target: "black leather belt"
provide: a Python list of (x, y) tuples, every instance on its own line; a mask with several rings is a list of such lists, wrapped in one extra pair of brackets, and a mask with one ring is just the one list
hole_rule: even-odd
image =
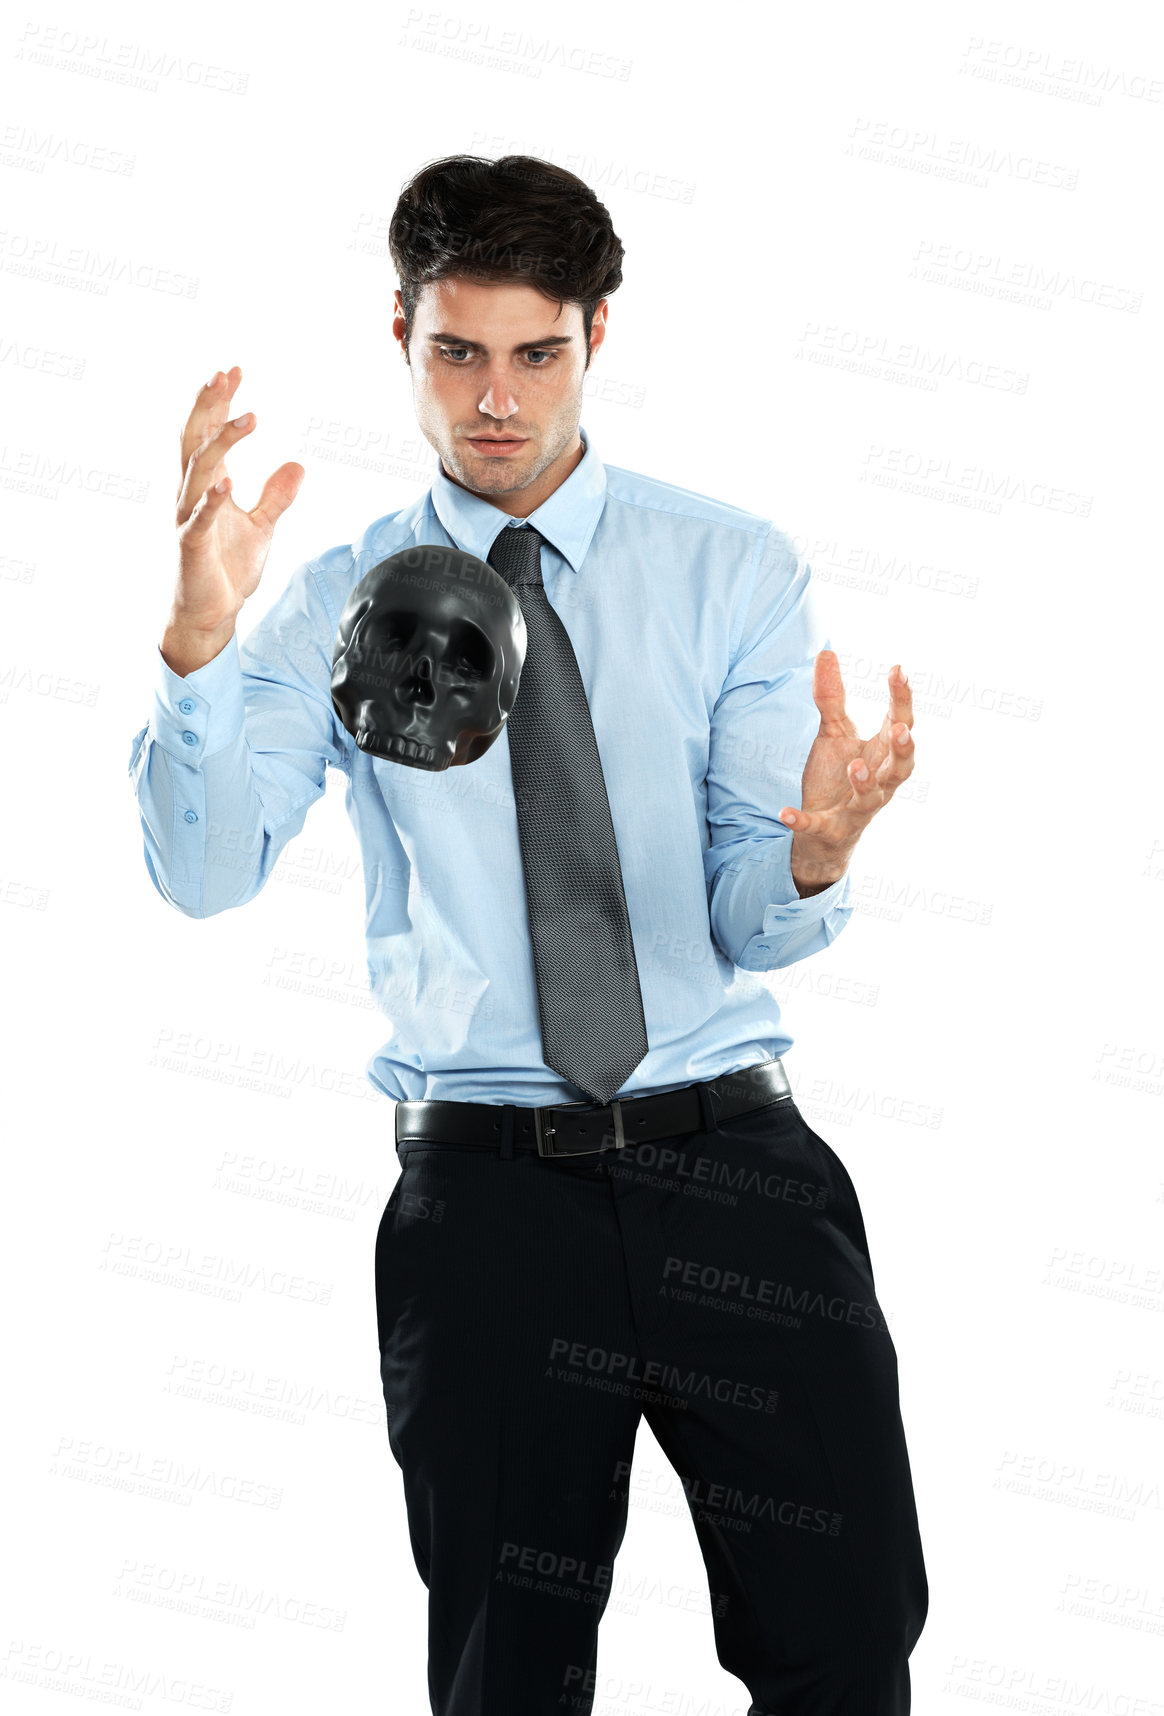
[(719, 1120), (782, 1100), (791, 1100), (791, 1086), (780, 1059), (775, 1059), (669, 1091), (611, 1101), (607, 1104), (580, 1103), (534, 1108), (505, 1104), (435, 1100), (402, 1101), (395, 1104), (396, 1151), (403, 1161), (408, 1144), (479, 1146), (509, 1157), (516, 1151), (536, 1152), (541, 1157), (563, 1157), (621, 1149), (630, 1144), (713, 1128)]

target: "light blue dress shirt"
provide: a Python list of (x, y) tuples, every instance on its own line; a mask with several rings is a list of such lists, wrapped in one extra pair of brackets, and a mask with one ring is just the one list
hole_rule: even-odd
[[(790, 871), (791, 832), (776, 816), (783, 805), (800, 806), (802, 769), (820, 722), (811, 691), (814, 654), (829, 643), (815, 609), (809, 566), (768, 519), (602, 461), (583, 427), (584, 458), (530, 519), (542, 535), (543, 587), (570, 635), (589, 702), (618, 843), (650, 1049), (618, 1094), (629, 1097), (705, 1079), (784, 1054), (793, 1043), (776, 1001), (754, 974), (785, 967), (830, 945), (851, 915), (849, 872), (820, 893), (799, 899)], [(327, 765), (341, 770), (364, 864), (368, 975), (392, 1033), (365, 1065), (371, 1082), (392, 1099), (452, 1099), (540, 1106), (577, 1100), (577, 1092), (545, 1065), (506, 730), (476, 763), (434, 774), (361, 753), (333, 710), (330, 692), (333, 645), (348, 593), (376, 563), (415, 543), (454, 545), (485, 560), (499, 530), (521, 523), (448, 479), (438, 461), (431, 488), (409, 506), (375, 520), (358, 539), (301, 564), (251, 633), (184, 678), (158, 657), (153, 714), (133, 741), (129, 772), (140, 812), (146, 867), (161, 896), (185, 915), (204, 918), (253, 899), (325, 786)]]

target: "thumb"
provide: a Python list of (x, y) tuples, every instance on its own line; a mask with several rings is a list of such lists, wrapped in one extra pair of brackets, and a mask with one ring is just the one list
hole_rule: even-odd
[(290, 462), (280, 467), (269, 477), (264, 485), (258, 502), (249, 515), (256, 522), (265, 525), (269, 532), (273, 529), (279, 518), (295, 499), (306, 473), (303, 466), (295, 462)]

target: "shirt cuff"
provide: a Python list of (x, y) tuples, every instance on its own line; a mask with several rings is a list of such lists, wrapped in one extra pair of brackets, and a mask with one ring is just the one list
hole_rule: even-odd
[(756, 866), (756, 873), (751, 879), (750, 893), (753, 901), (763, 902), (761, 934), (767, 934), (783, 929), (802, 926), (825, 917), (836, 906), (846, 903), (851, 887), (851, 876), (848, 867), (837, 881), (816, 893), (801, 898), (791, 874), (792, 834), (775, 839)]
[(210, 662), (182, 677), (167, 665), (158, 645), (154, 703), (150, 726), (150, 736), (178, 761), (194, 766), (227, 746), (244, 730), (245, 708), (242, 671), (236, 633), (232, 635), (221, 651)]
[(735, 962), (742, 970), (763, 971), (780, 968), (832, 944), (852, 914), (851, 893), (851, 872), (847, 869), (836, 882), (816, 893), (801, 899), (791, 878), (790, 859), (791, 840), (781, 840), (777, 851), (759, 867), (762, 875), (753, 880), (763, 884), (757, 903), (762, 903), (762, 929), (751, 937)]
[(847, 902), (851, 886), (850, 873), (848, 868), (837, 881), (816, 893), (805, 897), (798, 896), (788, 902), (771, 902), (765, 907), (761, 932), (766, 934), (785, 926), (805, 924), (817, 918), (823, 917), (836, 907)]

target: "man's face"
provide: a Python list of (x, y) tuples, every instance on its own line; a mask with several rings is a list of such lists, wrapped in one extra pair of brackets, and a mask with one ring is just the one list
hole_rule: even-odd
[[(420, 293), (406, 355), (412, 372), (415, 414), (422, 433), (439, 454), (447, 476), (514, 516), (527, 517), (570, 473), (583, 456), (578, 430), (587, 357), (580, 306), (558, 302), (532, 287), (518, 284), (481, 284), (453, 277), (427, 284)], [(592, 323), (591, 350), (597, 350), (604, 337), (607, 300), (601, 300)], [(403, 347), (404, 318), (398, 290), (393, 333)]]

